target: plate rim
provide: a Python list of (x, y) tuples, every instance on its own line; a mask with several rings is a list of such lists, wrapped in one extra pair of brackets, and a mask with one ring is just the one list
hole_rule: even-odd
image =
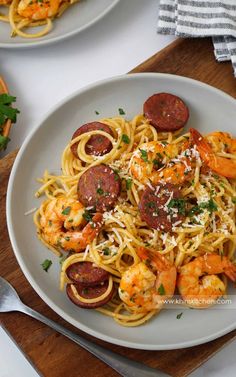
[(77, 29), (66, 34), (61, 36), (57, 36), (53, 38), (45, 40), (44, 39), (40, 40), (35, 39), (31, 39), (30, 42), (24, 43), (25, 42), (13, 43), (8, 43), (0, 42), (0, 48), (11, 49), (18, 49), (23, 48), (21, 49), (35, 48), (45, 46), (47, 46), (61, 42), (76, 35), (97, 23), (99, 21), (104, 17), (117, 5), (120, 0), (112, 0), (112, 3), (105, 8), (100, 14), (90, 21), (84, 25)]
[(236, 321), (225, 328), (215, 332), (210, 335), (201, 337), (197, 339), (182, 342), (156, 345), (146, 343), (138, 344), (131, 341), (115, 339), (111, 336), (105, 335), (82, 324), (78, 321), (75, 320), (54, 303), (37, 284), (37, 282), (32, 278), (22, 257), (18, 250), (16, 241), (11, 222), (11, 198), (13, 191), (14, 178), (23, 155), (28, 145), (36, 132), (47, 120), (47, 119), (61, 107), (72, 99), (79, 95), (97, 87), (112, 83), (112, 82), (124, 80), (135, 80), (136, 77), (142, 78), (146, 77), (167, 78), (191, 83), (203, 87), (220, 95), (230, 101), (236, 106), (236, 99), (223, 91), (210, 85), (194, 79), (183, 76), (172, 74), (149, 72), (144, 72), (142, 73), (135, 73), (119, 75), (97, 81), (83, 87), (74, 91), (70, 94), (66, 96), (49, 109), (42, 118), (38, 120), (38, 124), (30, 132), (24, 141), (17, 155), (10, 173), (7, 190), (6, 205), (6, 217), (9, 236), (13, 251), (21, 270), (31, 286), (45, 303), (54, 311), (69, 323), (84, 332), (97, 338), (112, 344), (135, 349), (152, 350), (165, 350), (180, 349), (200, 345), (218, 338), (236, 329)]

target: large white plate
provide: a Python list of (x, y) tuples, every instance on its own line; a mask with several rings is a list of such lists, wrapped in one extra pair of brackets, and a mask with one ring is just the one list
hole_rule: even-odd
[[(38, 126), (25, 141), (16, 159), (9, 182), (7, 197), (7, 220), (10, 237), (16, 257), (24, 274), (34, 289), (49, 306), (66, 320), (75, 326), (88, 333), (109, 342), (129, 347), (154, 350), (180, 348), (200, 344), (218, 337), (236, 328), (236, 299), (233, 295), (233, 305), (217, 306), (218, 309), (198, 310), (185, 309), (181, 319), (176, 319), (176, 315), (184, 310), (178, 307), (171, 310), (162, 310), (160, 314), (143, 326), (135, 328), (124, 328), (117, 324), (113, 320), (94, 311), (80, 309), (70, 302), (64, 292), (58, 291), (60, 266), (57, 258), (39, 242), (31, 216), (24, 216), (25, 212), (39, 205), (39, 200), (34, 198), (34, 192), (39, 188), (35, 178), (41, 176), (45, 168), (52, 172), (59, 172), (61, 153), (76, 128), (84, 123), (104, 117), (114, 116), (118, 114), (118, 108), (124, 108), (127, 119), (141, 112), (143, 103), (147, 97), (156, 92), (170, 92), (183, 98), (190, 108), (190, 117), (187, 128), (193, 126), (204, 132), (219, 129), (229, 131), (234, 131), (234, 122), (236, 118), (236, 101), (222, 92), (199, 82), (178, 76), (152, 73), (122, 76), (96, 83), (73, 94), (57, 105)], [(45, 258), (53, 259), (53, 263), (47, 274), (40, 265)], [(101, 115), (96, 115), (94, 111), (99, 111)]]
[[(60, 18), (53, 21), (53, 29), (46, 35), (40, 38), (30, 39), (17, 36), (12, 39), (10, 35), (11, 31), (10, 25), (0, 21), (0, 47), (9, 48), (17, 48), (36, 47), (53, 43), (63, 40), (76, 34), (92, 25), (104, 16), (117, 4), (119, 0), (79, 0), (81, 1), (69, 8)], [(36, 28), (30, 30), (35, 32)]]

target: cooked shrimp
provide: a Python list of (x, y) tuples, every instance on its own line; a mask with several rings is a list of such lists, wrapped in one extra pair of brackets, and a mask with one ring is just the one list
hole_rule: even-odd
[(189, 307), (200, 308), (205, 308), (214, 304), (218, 298), (225, 294), (226, 289), (225, 285), (221, 279), (216, 275), (222, 273), (224, 274), (233, 281), (236, 281), (236, 266), (227, 257), (214, 254), (206, 254), (203, 256), (197, 257), (191, 262), (181, 267), (177, 280), (177, 287), (184, 301)]
[(178, 150), (176, 145), (168, 144), (166, 145), (160, 142), (151, 141), (147, 143), (142, 144), (140, 148), (134, 152), (131, 163), (131, 172), (134, 177), (139, 181), (145, 184), (151, 176), (152, 177), (154, 173), (155, 175), (156, 170), (164, 166), (167, 160), (169, 160), (178, 154)]
[(47, 204), (43, 214), (40, 219), (40, 224), (42, 228), (42, 235), (46, 242), (47, 242), (51, 245), (59, 247), (66, 250), (72, 250), (76, 252), (84, 250), (93, 240), (97, 235), (102, 225), (102, 214), (98, 213), (95, 214), (88, 223), (86, 221), (83, 216), (85, 212), (84, 206), (77, 200), (61, 197), (51, 201)]
[(122, 301), (131, 309), (136, 312), (144, 312), (154, 310), (159, 310), (163, 307), (165, 300), (173, 295), (174, 293), (176, 281), (176, 267), (172, 265), (162, 256), (156, 252), (155, 253), (143, 248), (139, 248), (138, 254), (142, 261), (137, 264), (133, 265), (126, 270), (122, 276), (119, 288), (119, 295)]
[(131, 168), (130, 166), (131, 173), (139, 182), (146, 184), (151, 181), (154, 185), (163, 180), (163, 181), (175, 184), (181, 183), (190, 178), (191, 164), (190, 160), (183, 156), (179, 157), (177, 161), (173, 161), (175, 157), (178, 156), (179, 151), (176, 144), (168, 144), (166, 145), (160, 142), (151, 141), (151, 142), (143, 144), (138, 150), (134, 152), (131, 162)]
[(60, 0), (21, 0), (18, 5), (17, 11), (19, 15), (23, 16), (22, 17), (34, 20), (41, 20), (55, 16), (58, 11), (60, 2)]
[[(202, 159), (208, 167), (218, 174), (228, 178), (236, 178), (236, 159), (231, 159), (217, 155), (209, 143), (206, 138), (205, 138), (195, 129), (191, 128), (190, 131), (192, 142), (196, 145)], [(229, 148), (230, 148), (231, 153), (236, 154), (235, 147), (235, 142), (232, 141)], [(218, 135), (213, 137), (220, 138), (219, 133), (217, 133)], [(218, 141), (218, 152), (220, 146)], [(225, 138), (225, 133), (223, 133), (223, 134)]]
[(11, 0), (0, 0), (0, 5), (6, 5), (11, 3), (13, 1)]
[(234, 154), (236, 154), (236, 139), (233, 139), (231, 135), (230, 134), (226, 132), (222, 132), (218, 131), (219, 132), (213, 132), (207, 135), (206, 136), (207, 141), (211, 144), (214, 153), (220, 152), (224, 152)]

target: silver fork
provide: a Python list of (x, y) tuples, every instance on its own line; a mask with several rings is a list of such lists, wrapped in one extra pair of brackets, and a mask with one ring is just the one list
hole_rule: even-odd
[(90, 341), (74, 333), (25, 305), (21, 300), (14, 288), (4, 279), (0, 276), (0, 312), (20, 311), (42, 322), (70, 339), (88, 351), (118, 372), (121, 376), (128, 377), (166, 377), (168, 375), (158, 370), (129, 359), (113, 352), (96, 344), (94, 344)]

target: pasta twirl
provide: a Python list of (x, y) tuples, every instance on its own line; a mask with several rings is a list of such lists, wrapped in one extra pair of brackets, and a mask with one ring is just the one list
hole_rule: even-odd
[[(114, 207), (102, 213), (102, 226), (82, 251), (70, 250), (62, 266), (60, 280), (61, 290), (67, 283), (72, 284), (74, 295), (82, 301), (90, 300), (80, 296), (76, 290), (76, 284), (70, 281), (66, 272), (70, 266), (87, 261), (107, 271), (110, 275), (106, 292), (99, 299), (93, 298), (92, 302), (106, 298), (114, 288), (113, 297), (103, 306), (96, 309), (100, 312), (111, 317), (123, 326), (139, 326), (159, 312), (160, 306), (149, 309), (144, 308), (134, 293), (133, 306), (127, 304), (120, 291), (120, 283), (126, 273), (131, 267), (141, 264), (140, 259), (147, 267), (150, 260), (146, 251), (150, 250), (153, 255), (164, 263), (174, 267), (178, 271), (193, 260), (208, 253), (226, 257), (234, 263), (236, 239), (235, 217), (236, 179), (227, 178), (213, 171), (205, 162), (196, 145), (191, 142), (191, 135), (187, 133), (180, 135), (180, 131), (170, 132), (158, 132), (143, 115), (138, 115), (129, 121), (121, 117), (107, 118), (100, 121), (111, 129), (112, 133), (108, 134), (102, 130), (89, 131), (74, 138), (66, 147), (62, 154), (61, 166), (62, 170), (61, 175), (54, 175), (45, 170), (43, 177), (38, 179), (41, 185), (36, 193), (36, 197), (43, 195), (47, 197), (34, 216), (34, 220), (40, 240), (58, 255), (63, 252), (61, 230), (59, 232), (60, 240), (50, 242), (50, 237), (45, 237), (45, 228), (42, 221), (46, 216), (48, 205), (57, 199), (63, 197), (72, 202), (77, 200), (78, 181), (82, 175), (92, 167), (103, 165), (109, 166), (118, 177), (121, 183), (121, 192)], [(107, 137), (112, 144), (111, 150), (103, 155), (94, 155), (86, 153), (86, 144), (94, 135)], [(148, 188), (161, 203), (160, 193), (165, 187), (169, 189), (165, 203), (154, 209), (155, 201), (144, 201), (145, 205), (141, 209), (140, 202)], [(223, 155), (229, 159), (234, 158), (225, 150), (220, 150), (214, 138), (209, 136), (208, 140), (219, 155)], [(157, 218), (156, 222), (161, 226), (149, 226), (141, 214), (143, 210)], [(93, 215), (94, 208), (87, 206), (83, 211), (83, 218), (87, 216), (87, 221), (91, 223), (90, 211)], [(164, 283), (157, 288), (159, 296), (165, 295)], [(77, 157), (70, 151), (73, 144), (77, 145)], [(68, 217), (64, 219), (65, 233), (70, 229), (66, 221), (71, 221)], [(97, 195), (105, 196), (102, 187), (98, 187)], [(178, 197), (169, 187), (178, 187)], [(165, 226), (171, 222), (171, 229)], [(81, 231), (79, 227), (73, 230)]]

